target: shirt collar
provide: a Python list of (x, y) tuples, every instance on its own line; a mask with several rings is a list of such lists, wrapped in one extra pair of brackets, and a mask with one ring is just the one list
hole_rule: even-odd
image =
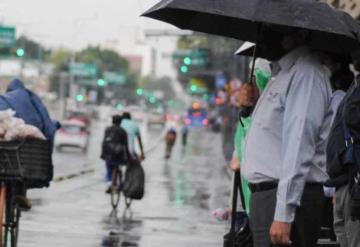
[(295, 64), (299, 57), (303, 56), (309, 52), (308, 48), (304, 46), (301, 46), (293, 50), (286, 54), (276, 62), (277, 66), (282, 70), (288, 70)]

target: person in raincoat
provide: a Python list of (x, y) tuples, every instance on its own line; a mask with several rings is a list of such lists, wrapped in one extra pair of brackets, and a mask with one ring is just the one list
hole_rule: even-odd
[[(234, 141), (234, 146), (235, 148), (232, 160), (231, 159), (230, 165), (231, 169), (235, 171), (239, 170), (240, 166), (244, 159), (244, 147), (246, 135), (251, 123), (251, 116), (246, 118), (242, 117), (240, 122), (238, 123), (235, 134)], [(260, 93), (263, 92), (267, 84), (271, 77), (271, 73), (269, 63), (267, 60), (258, 58), (255, 63), (255, 67), (254, 71), (255, 81)], [(242, 188), (244, 196), (246, 213), (249, 215), (250, 213), (250, 198), (251, 192), (249, 188), (248, 183), (245, 178), (242, 177)]]
[[(38, 128), (51, 143), (51, 149), (53, 146), (54, 138), (56, 130), (60, 126), (58, 122), (51, 119), (48, 112), (46, 108), (39, 97), (25, 87), (22, 81), (18, 79), (13, 79), (10, 83), (5, 94), (0, 95), (0, 111), (11, 109), (15, 111), (15, 117), (22, 119), (27, 124), (32, 125)], [(27, 210), (31, 208), (31, 204), (26, 197), (26, 189), (24, 185), (20, 185), (18, 195), (14, 198), (20, 207)]]
[(53, 145), (55, 133), (57, 129), (58, 123), (50, 118), (49, 114), (46, 108), (39, 97), (25, 87), (22, 81), (18, 79), (13, 79), (10, 83), (5, 94), (0, 96), (0, 111), (10, 109), (14, 110), (16, 113), (15, 117), (23, 119), (26, 124), (32, 125), (38, 128)]

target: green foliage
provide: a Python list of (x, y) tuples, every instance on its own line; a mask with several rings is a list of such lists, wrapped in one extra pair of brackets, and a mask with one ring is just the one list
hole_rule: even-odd
[(104, 71), (123, 72), (128, 72), (129, 66), (127, 60), (119, 55), (118, 53), (112, 50), (106, 49), (102, 49), (98, 46), (94, 47), (90, 46), (77, 54), (76, 55), (76, 60), (79, 62), (96, 64), (98, 68), (100, 76)]
[(68, 50), (64, 49), (59, 49), (54, 51), (49, 55), (47, 60), (51, 63), (55, 65), (56, 68), (58, 68), (61, 66), (70, 62), (72, 56), (72, 52)]

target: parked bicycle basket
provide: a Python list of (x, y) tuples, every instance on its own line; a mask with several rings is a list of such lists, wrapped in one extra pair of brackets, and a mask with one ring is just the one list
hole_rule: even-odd
[(22, 141), (12, 141), (8, 142), (2, 141), (0, 143), (0, 179), (5, 180), (23, 180), (28, 188), (36, 188), (47, 187), (52, 178), (53, 171), (51, 155), (51, 149), (49, 141), (36, 139), (29, 139)]

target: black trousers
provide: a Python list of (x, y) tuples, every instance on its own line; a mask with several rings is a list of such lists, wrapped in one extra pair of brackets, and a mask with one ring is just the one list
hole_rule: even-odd
[[(296, 209), (294, 221), (292, 225), (290, 238), (292, 242), (292, 247), (315, 247), (320, 233), (323, 207), (325, 198), (322, 185), (307, 185), (304, 190), (301, 200), (301, 206)], [(271, 241), (269, 233), (274, 216), (276, 203), (276, 195), (277, 189), (275, 189), (252, 193), (250, 203), (250, 222), (254, 240), (254, 247), (264, 247), (275, 246), (271, 244)]]

